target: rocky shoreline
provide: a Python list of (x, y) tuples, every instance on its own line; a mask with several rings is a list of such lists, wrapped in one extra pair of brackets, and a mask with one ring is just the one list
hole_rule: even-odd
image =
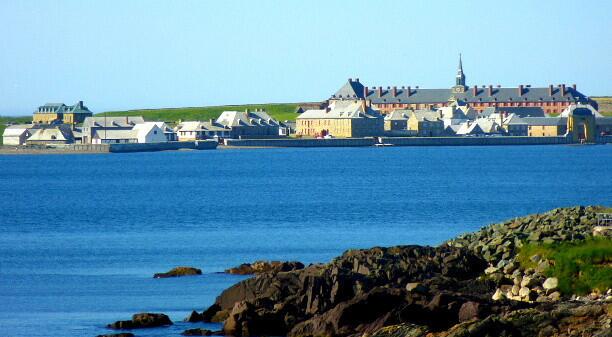
[[(192, 330), (193, 335), (223, 335), (239, 337), (259, 336), (322, 337), (366, 336), (373, 337), (546, 336), (612, 336), (612, 290), (596, 289), (585, 295), (571, 294), (561, 289), (558, 279), (549, 274), (555, 260), (536, 254), (529, 256), (529, 267), (518, 257), (522, 247), (531, 244), (551, 244), (569, 242), (581, 242), (596, 235), (603, 236), (607, 246), (610, 242), (610, 228), (597, 228), (597, 213), (610, 210), (599, 207), (572, 207), (524, 217), (485, 227), (476, 232), (460, 236), (436, 247), (416, 246), (379, 247), (348, 251), (328, 264), (312, 265), (294, 270), (262, 272), (223, 291), (212, 306), (201, 313), (193, 312), (187, 320), (191, 322), (224, 322), (222, 331)], [(611, 269), (612, 256), (607, 255), (602, 262)]]

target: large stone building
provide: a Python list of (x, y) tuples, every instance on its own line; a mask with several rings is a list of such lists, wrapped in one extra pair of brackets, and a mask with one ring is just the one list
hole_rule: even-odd
[(266, 138), (279, 137), (279, 123), (263, 110), (247, 111), (225, 111), (219, 116), (215, 122), (215, 124), (230, 130), (231, 138)]
[(367, 106), (363, 100), (359, 100), (347, 101), (334, 101), (327, 108), (323, 109), (307, 110), (297, 117), (296, 121), (297, 135), (303, 136), (322, 137), (329, 135), (335, 137), (349, 138), (356, 137), (367, 137), (382, 136), (384, 133), (384, 121), (383, 116), (373, 109)]
[(569, 86), (562, 84), (536, 88), (529, 85), (520, 85), (513, 88), (489, 85), (479, 85), (468, 86), (460, 58), (454, 87), (438, 89), (423, 89), (418, 87), (406, 86), (369, 87), (364, 85), (357, 79), (349, 79), (335, 94), (331, 96), (330, 101), (341, 100), (366, 100), (374, 108), (384, 113), (399, 109), (427, 109), (431, 110), (452, 104), (453, 100), (459, 101), (480, 112), (489, 107), (539, 107), (547, 114), (554, 114), (561, 113), (569, 104), (587, 103), (597, 107), (597, 103), (578, 91), (575, 85)]
[(72, 125), (84, 122), (85, 118), (92, 116), (92, 112), (87, 107), (83, 105), (83, 101), (80, 101), (70, 107), (62, 103), (48, 103), (38, 108), (33, 114), (33, 123), (47, 124), (58, 123), (70, 124)]

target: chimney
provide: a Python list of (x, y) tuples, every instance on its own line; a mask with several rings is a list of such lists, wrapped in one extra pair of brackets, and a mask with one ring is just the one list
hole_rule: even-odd
[(575, 92), (577, 87), (576, 85), (577, 84), (572, 84), (572, 87)]
[(518, 96), (522, 96), (523, 94), (523, 85), (519, 85), (518, 88)]
[(364, 92), (363, 95), (364, 93), (364, 98), (368, 98), (367, 97), (369, 93), (369, 89), (366, 85), (364, 88)]
[(490, 98), (493, 94), (493, 87), (494, 86), (490, 85), (488, 87), (488, 95)]
[(382, 97), (382, 93), (383, 89), (382, 91), (382, 86), (379, 86), (378, 89), (378, 97)]
[(78, 101), (78, 107), (82, 109), (83, 107), (83, 101)]
[(393, 97), (397, 97), (397, 88), (395, 85), (392, 89), (392, 91)]
[(564, 84), (562, 84), (560, 85), (561, 89), (561, 95), (564, 96), (565, 96), (566, 92), (566, 85)]
[(473, 90), (473, 96), (477, 96), (478, 92), (478, 88), (477, 85), (474, 85)]
[(407, 97), (410, 97), (411, 95), (411, 88), (409, 85), (407, 88)]
[(359, 78), (355, 78), (355, 82), (359, 83)]
[(551, 96), (553, 95), (553, 85), (551, 85), (553, 84), (549, 85), (548, 91), (548, 95)]
[(352, 82), (352, 78), (349, 78), (348, 81), (350, 84)]

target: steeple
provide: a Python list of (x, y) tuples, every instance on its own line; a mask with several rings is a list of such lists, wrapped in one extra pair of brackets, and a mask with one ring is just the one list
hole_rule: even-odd
[(461, 54), (460, 52), (459, 57), (459, 64), (456, 79), (456, 85), (459, 86), (465, 86), (465, 76), (463, 71)]

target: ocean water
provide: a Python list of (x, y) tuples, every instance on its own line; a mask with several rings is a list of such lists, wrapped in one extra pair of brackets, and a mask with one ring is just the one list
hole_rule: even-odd
[[(434, 147), (342, 148), (229, 150), (85, 155), (0, 156), (0, 336), (93, 336), (109, 332), (104, 324), (125, 319), (138, 312), (166, 312), (177, 324), (171, 327), (136, 331), (137, 336), (178, 336), (184, 329), (201, 326), (213, 329), (220, 326), (180, 322), (192, 309), (201, 310), (212, 304), (217, 293), (244, 277), (221, 274), (224, 269), (246, 262), (261, 259), (298, 260), (307, 263), (328, 261), (347, 249), (406, 244), (435, 245), (458, 234), (513, 217), (576, 204), (612, 204), (612, 146)], [(169, 279), (152, 279), (152, 275), (181, 264), (203, 268), (203, 276)]]

